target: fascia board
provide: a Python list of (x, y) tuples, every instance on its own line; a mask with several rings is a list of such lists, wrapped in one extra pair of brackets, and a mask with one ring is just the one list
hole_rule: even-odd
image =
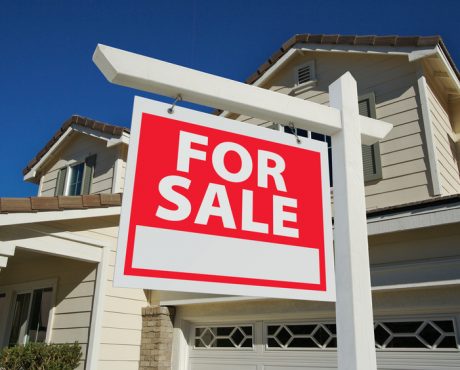
[(70, 220), (75, 219), (100, 217), (109, 216), (119, 216), (121, 207), (119, 205), (114, 207), (71, 210), (52, 211), (29, 213), (16, 213), (0, 214), (0, 226), (15, 225), (53, 221)]
[[(256, 81), (251, 85), (260, 87), (263, 83), (269, 79), (280, 69), (298, 52), (298, 48), (296, 44), (289, 50), (277, 61)], [(227, 117), (232, 113), (228, 111), (225, 111), (220, 114), (224, 117)]]
[(460, 223), (460, 205), (456, 205), (447, 207), (446, 206), (427, 209), (419, 211), (408, 211), (390, 215), (373, 217), (371, 215), (368, 219), (368, 234), (369, 236), (386, 234), (391, 233), (439, 226)]
[(448, 75), (455, 85), (455, 86), (457, 93), (460, 93), (460, 82), (452, 66), (447, 59), (447, 57), (439, 46), (436, 46), (436, 50), (437, 54), (442, 62), (447, 71)]
[(129, 140), (130, 136), (128, 133), (124, 132), (121, 137), (117, 138), (113, 138), (109, 139), (107, 143), (107, 147), (111, 147), (122, 144), (129, 145)]
[(431, 47), (424, 48), (416, 47), (405, 47), (383, 46), (355, 45), (333, 45), (311, 44), (301, 44), (298, 49), (303, 51), (326, 52), (347, 53), (360, 54), (370, 54), (393, 55), (397, 55), (408, 56), (408, 58), (414, 58), (418, 55), (429, 54), (435, 52), (435, 48)]

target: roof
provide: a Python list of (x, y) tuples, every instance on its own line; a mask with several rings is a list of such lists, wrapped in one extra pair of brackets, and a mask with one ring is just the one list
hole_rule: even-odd
[[(99, 208), (115, 206), (121, 206), (122, 197), (122, 193), (110, 194), (100, 194), (73, 196), (48, 196), (32, 197), (12, 198), (0, 197), (0, 214), (11, 213), (28, 213), (82, 209), (95, 208)], [(411, 211), (434, 206), (447, 206), (460, 202), (460, 193), (454, 195), (444, 196), (382, 208), (367, 210), (367, 217), (373, 217), (382, 216), (407, 211)]]
[(129, 129), (125, 127), (110, 124), (98, 121), (88, 118), (77, 115), (74, 115), (64, 122), (58, 130), (42, 149), (38, 153), (27, 165), (23, 170), (23, 175), (27, 174), (51, 148), (67, 130), (70, 126), (75, 125), (91, 129), (97, 131), (115, 136), (121, 136), (123, 132), (130, 133)]
[(247, 78), (246, 83), (251, 84), (255, 82), (274, 64), (289, 50), (296, 44), (346, 45), (357, 46), (371, 46), (410, 47), (426, 47), (439, 45), (443, 51), (456, 74), (460, 80), (460, 74), (443, 41), (439, 35), (431, 36), (401, 36), (395, 35), (379, 36), (371, 35), (367, 36), (351, 35), (347, 35), (307, 34), (296, 34), (288, 40), (277, 50), (273, 53), (271, 57), (258, 68), (257, 71)]
[(51, 197), (47, 196), (14, 198), (8, 198), (4, 197), (0, 198), (0, 214), (11, 213), (30, 213), (52, 211), (57, 211), (81, 209), (110, 207), (121, 205), (122, 194), (118, 193), (116, 194), (102, 194), (71, 196), (55, 196)]

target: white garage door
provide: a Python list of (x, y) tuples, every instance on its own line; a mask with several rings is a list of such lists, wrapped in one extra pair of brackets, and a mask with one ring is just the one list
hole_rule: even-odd
[[(190, 341), (191, 345), (189, 362), (191, 370), (265, 370), (336, 369), (336, 328), (334, 322), (276, 322), (257, 321), (232, 324), (202, 324), (192, 326)], [(387, 319), (374, 322), (378, 365), (379, 369), (392, 369), (435, 370), (460, 369), (460, 355), (454, 318), (444, 317), (440, 318), (420, 318), (408, 320)]]

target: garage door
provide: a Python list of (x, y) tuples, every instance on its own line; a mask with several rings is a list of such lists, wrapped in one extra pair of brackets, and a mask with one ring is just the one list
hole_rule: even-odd
[[(265, 370), (336, 369), (336, 353), (337, 341), (335, 324), (330, 321), (315, 322), (289, 321), (278, 322), (254, 321), (245, 323), (192, 325), (189, 365), (190, 370)], [(379, 369), (395, 369), (433, 370), (460, 369), (460, 356), (455, 319), (446, 317), (441, 318), (389, 319), (376, 321), (374, 325)]]

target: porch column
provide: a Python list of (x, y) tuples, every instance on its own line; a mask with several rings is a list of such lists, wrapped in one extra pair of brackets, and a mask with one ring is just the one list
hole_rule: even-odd
[(173, 335), (173, 325), (175, 313), (175, 307), (167, 306), (150, 306), (142, 308), (142, 330), (140, 356), (140, 363), (139, 370), (171, 370), (171, 362)]

